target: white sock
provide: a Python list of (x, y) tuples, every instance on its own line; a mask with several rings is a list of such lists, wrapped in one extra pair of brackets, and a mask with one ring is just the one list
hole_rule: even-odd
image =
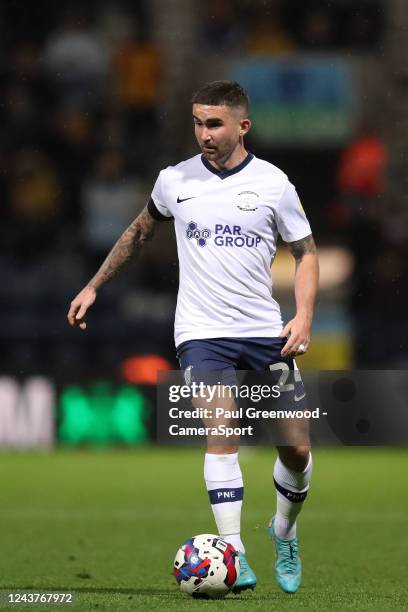
[(204, 465), (204, 477), (219, 535), (239, 551), (245, 553), (245, 549), (241, 540), (240, 533), (240, 522), (244, 488), (241, 471), (238, 460), (238, 453), (218, 455), (214, 454), (206, 453)]
[(312, 472), (312, 456), (310, 452), (308, 463), (305, 469), (301, 472), (294, 471), (286, 467), (278, 456), (274, 466), (274, 481), (277, 492), (277, 509), (274, 522), (274, 527), (276, 535), (283, 540), (290, 540), (296, 537), (296, 519), (302, 507), (308, 491)]

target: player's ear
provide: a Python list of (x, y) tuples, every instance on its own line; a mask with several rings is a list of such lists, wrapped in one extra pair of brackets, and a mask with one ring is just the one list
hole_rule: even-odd
[(249, 131), (251, 126), (251, 122), (248, 117), (240, 121), (240, 136), (245, 136)]

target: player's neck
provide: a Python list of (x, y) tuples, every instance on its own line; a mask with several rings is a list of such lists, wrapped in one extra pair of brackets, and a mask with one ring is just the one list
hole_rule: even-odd
[(219, 162), (209, 160), (209, 163), (216, 169), (220, 171), (228, 171), (233, 169), (241, 164), (247, 156), (248, 154), (244, 146), (240, 144), (240, 145), (236, 147), (228, 159), (224, 161), (217, 161)]

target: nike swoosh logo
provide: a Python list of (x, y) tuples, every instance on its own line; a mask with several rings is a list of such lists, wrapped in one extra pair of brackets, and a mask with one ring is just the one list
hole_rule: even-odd
[(297, 397), (295, 393), (294, 397), (295, 402), (297, 402), (303, 399), (306, 395), (305, 392), (304, 394), (298, 397), (298, 395)]
[(177, 199), (177, 203), (181, 203), (186, 201), (189, 200), (194, 199), (198, 196), (194, 196), (192, 197), (185, 198), (181, 199), (179, 196)]

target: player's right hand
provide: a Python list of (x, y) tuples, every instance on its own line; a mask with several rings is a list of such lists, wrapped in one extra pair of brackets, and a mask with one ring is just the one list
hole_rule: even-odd
[(69, 311), (67, 316), (69, 324), (73, 327), (80, 327), (83, 331), (87, 326), (85, 319), (85, 316), (88, 309), (94, 302), (96, 298), (96, 292), (94, 288), (90, 286), (86, 286), (74, 299), (71, 303)]

